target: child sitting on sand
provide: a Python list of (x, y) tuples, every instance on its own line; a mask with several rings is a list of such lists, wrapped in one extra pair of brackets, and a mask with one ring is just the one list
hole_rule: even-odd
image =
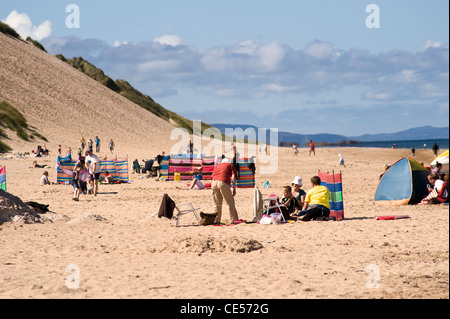
[(41, 179), (40, 184), (43, 185), (50, 185), (51, 183), (48, 178), (48, 172), (46, 171), (44, 171), (42, 177), (41, 175)]
[(328, 219), (330, 212), (330, 193), (327, 187), (321, 185), (321, 180), (319, 176), (315, 176), (310, 179), (312, 188), (309, 192), (308, 190), (305, 201), (301, 215), (303, 215), (303, 219), (298, 220), (309, 221), (315, 219)]
[(306, 192), (302, 189), (300, 188), (303, 186), (302, 179), (300, 176), (296, 176), (293, 181), (292, 184), (292, 192), (293, 196), (297, 199), (299, 208), (303, 207), (305, 198), (306, 196)]
[(444, 181), (439, 179), (439, 177), (435, 174), (431, 174), (427, 177), (430, 184), (426, 185), (429, 192), (429, 195), (423, 199), (422, 200), (419, 204), (424, 205), (432, 203), (437, 203), (437, 199), (441, 193), (441, 191), (446, 183)]
[(285, 219), (286, 220), (290, 219), (291, 215), (296, 213), (297, 212), (299, 207), (297, 199), (292, 195), (292, 188), (289, 186), (285, 186), (284, 188), (282, 200), (281, 200), (285, 207), (282, 207), (282, 212)]
[(110, 171), (106, 171), (104, 172), (105, 174), (105, 178), (103, 182), (109, 184), (113, 184), (114, 182), (115, 184), (114, 179), (111, 173), (108, 172)]
[(190, 189), (204, 189), (207, 187), (201, 182), (203, 178), (202, 176), (203, 172), (203, 164), (198, 168), (200, 169), (194, 169), (192, 172), (194, 175), (193, 183), (191, 184)]
[(138, 159), (135, 159), (133, 162), (133, 173), (137, 173), (140, 174), (141, 172), (141, 167), (139, 163)]
[(292, 188), (289, 186), (285, 186), (283, 189), (283, 193), (282, 202), (287, 209), (289, 213), (290, 214), (294, 213), (297, 209), (298, 211), (298, 202), (296, 198), (292, 195)]

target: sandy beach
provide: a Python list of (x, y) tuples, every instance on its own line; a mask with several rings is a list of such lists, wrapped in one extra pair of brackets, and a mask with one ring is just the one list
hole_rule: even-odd
[[(241, 224), (232, 226), (196, 226), (193, 216), (185, 216), (181, 221), (182, 227), (175, 227), (175, 221), (156, 217), (163, 194), (167, 193), (177, 203), (192, 202), (206, 213), (212, 210), (211, 190), (188, 190), (185, 182), (158, 182), (154, 179), (139, 179), (137, 174), (130, 174), (131, 183), (118, 185), (101, 185), (99, 196), (85, 195), (75, 204), (71, 199), (72, 187), (68, 185), (39, 186), (39, 178), (44, 169), (30, 168), (32, 158), (1, 161), (7, 165), (8, 191), (24, 200), (48, 204), (54, 221), (41, 224), (6, 223), (0, 226), (1, 259), (0, 264), (0, 298), (7, 298), (220, 298), (273, 298), (277, 299), (330, 298), (448, 298), (449, 258), (448, 228), (449, 224), (448, 205), (384, 207), (373, 205), (372, 199), (384, 164), (395, 162), (409, 151), (403, 150), (349, 148), (342, 149), (324, 148), (311, 158), (303, 148), (295, 159), (290, 149), (280, 149), (280, 168), (275, 176), (257, 176), (256, 183), (265, 196), (282, 193), (282, 186), (289, 184), (296, 173), (307, 180), (319, 170), (339, 170), (336, 153), (346, 156), (347, 168), (342, 168), (344, 193), (345, 220), (274, 225)], [(236, 198), (239, 218), (252, 220), (253, 189), (239, 189)], [(79, 274), (79, 289), (68, 289), (67, 281), (74, 264)], [(376, 221), (375, 216), (410, 215), (410, 219), (391, 221)], [(379, 270), (380, 286), (374, 287), (367, 282), (373, 274), (374, 264)], [(418, 151), (417, 158), (429, 161), (432, 156), (431, 151)], [(42, 158), (40, 162), (54, 168), (56, 157)], [(270, 181), (272, 189), (262, 189), (262, 183)], [(51, 168), (49, 180), (55, 180), (57, 174)], [(225, 207), (224, 219), (229, 217)], [(311, 187), (305, 183), (304, 190)]]
[[(102, 157), (105, 153), (106, 142), (112, 137), (117, 144), (113, 155), (128, 156), (130, 166), (134, 159), (152, 158), (162, 151), (169, 153), (173, 142), (170, 137), (173, 126), (94, 81), (63, 62), (25, 43), (0, 34), (0, 100), (7, 100), (25, 115), (31, 127), (48, 138), (48, 142), (19, 140), (14, 132), (6, 130), (13, 152), (0, 156), (0, 165), (6, 166), (7, 191), (25, 202), (32, 201), (48, 205), (51, 212), (44, 215), (46, 222), (37, 224), (7, 223), (0, 225), (0, 298), (66, 299), (77, 298), (240, 299), (247, 298), (262, 299), (449, 298), (449, 209), (445, 205), (384, 207), (373, 205), (373, 198), (383, 167), (411, 154), (409, 150), (364, 148), (318, 148), (315, 156), (308, 156), (308, 150), (301, 148), (298, 157), (294, 157), (291, 149), (279, 149), (276, 174), (262, 175), (257, 161), (256, 183), (265, 197), (271, 194), (282, 195), (282, 186), (289, 185), (296, 175), (303, 176), (305, 191), (310, 189), (309, 179), (320, 171), (342, 170), (344, 198), (345, 220), (274, 225), (241, 224), (230, 226), (196, 226), (194, 216), (185, 216), (181, 221), (182, 227), (175, 227), (175, 221), (156, 217), (163, 195), (167, 194), (177, 203), (191, 202), (205, 213), (212, 212), (211, 190), (195, 191), (187, 189), (186, 182), (160, 182), (130, 173), (130, 183), (117, 185), (100, 185), (98, 196), (82, 195), (79, 202), (72, 201), (72, 187), (68, 185), (39, 186), (40, 177), (45, 169), (49, 172), (50, 181), (56, 182), (57, 147), (61, 143), (64, 155), (69, 147), (76, 153), (81, 136), (94, 139), (97, 134), (102, 142)], [(235, 198), (239, 219), (253, 220), (253, 189), (239, 189)], [(48, 165), (46, 169), (31, 168), (34, 157), (17, 157), (17, 152), (31, 152), (39, 144), (46, 144), (51, 156), (37, 159), (40, 165)], [(418, 150), (415, 157), (419, 162), (430, 163), (434, 158), (432, 151)], [(385, 215), (410, 215), (409, 219), (379, 222), (375, 217)], [(347, 167), (339, 168), (338, 155), (344, 155)], [(261, 188), (267, 180), (273, 188)], [(229, 218), (226, 206), (222, 218)]]

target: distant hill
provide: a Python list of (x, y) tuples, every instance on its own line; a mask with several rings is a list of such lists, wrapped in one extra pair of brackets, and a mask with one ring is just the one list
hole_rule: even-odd
[[(278, 133), (279, 145), (288, 145), (293, 143), (297, 143), (300, 145), (306, 145), (311, 139), (316, 143), (328, 143), (335, 144), (353, 141), (365, 142), (374, 141), (389, 141), (439, 139), (449, 139), (449, 127), (439, 128), (428, 126), (423, 127), (414, 128), (395, 133), (377, 134), (372, 135), (368, 134), (357, 136), (349, 137), (341, 135), (331, 134), (301, 134), (279, 131)], [(226, 128), (236, 129), (241, 127), (244, 131), (249, 128), (255, 129), (257, 133), (258, 128), (254, 126), (250, 125), (213, 124), (211, 126), (218, 128), (224, 135)], [(266, 140), (269, 141), (269, 133), (267, 133)]]
[(374, 141), (387, 141), (416, 140), (439, 139), (449, 139), (449, 127), (439, 128), (434, 127), (430, 126), (424, 126), (422, 127), (412, 128), (407, 130), (394, 133), (376, 134), (367, 134), (360, 136), (354, 137), (350, 137), (350, 139), (354, 139), (365, 142)]
[[(339, 143), (338, 142), (347, 140), (349, 139), (345, 136), (333, 134), (315, 134), (305, 135), (287, 132), (279, 131), (278, 134), (278, 138), (279, 144), (288, 144), (297, 143), (303, 145), (310, 142), (308, 141), (311, 140), (315, 142)], [(212, 124), (211, 126), (215, 127), (220, 130), (221, 134), (225, 134), (226, 128), (234, 129), (238, 128), (242, 128), (244, 131), (249, 128), (254, 130), (258, 133), (258, 128), (254, 126), (250, 125), (242, 125), (220, 124)], [(270, 133), (271, 132), (267, 131), (266, 138), (267, 143), (271, 142), (270, 141)]]

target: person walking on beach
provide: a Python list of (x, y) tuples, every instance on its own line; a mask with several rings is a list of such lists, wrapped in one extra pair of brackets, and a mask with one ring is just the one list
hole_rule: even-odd
[(80, 159), (76, 164), (74, 169), (71, 183), (74, 189), (73, 198), (71, 198), (75, 201), (79, 201), (80, 194), (83, 190), (83, 181), (82, 181), (80, 176), (82, 172), (86, 169), (84, 159)]
[(415, 157), (415, 151), (416, 151), (414, 146), (412, 146), (411, 151), (411, 156), (414, 157)]
[(432, 148), (433, 151), (435, 156), (437, 156), (438, 150), (439, 152), (439, 147), (436, 142), (435, 142)]
[(315, 157), (315, 145), (313, 141), (311, 140), (310, 139), (310, 144), (309, 144), (310, 146), (310, 150), (309, 155), (310, 157), (312, 152), (313, 153)]
[(81, 150), (84, 151), (85, 146), (86, 142), (83, 136), (80, 141), (81, 146)]
[[(222, 215), (222, 207), (223, 201), (224, 199), (229, 208), (230, 220), (231, 224), (234, 224), (238, 219), (238, 214), (235, 206), (236, 184), (236, 172), (233, 166), (228, 158), (224, 158), (221, 163), (216, 166), (213, 172), (212, 177), (212, 185), (213, 197), (214, 213), (216, 216), (215, 223), (220, 223)], [(233, 183), (233, 191), (231, 191), (231, 183)]]
[(89, 170), (90, 177), (89, 181), (91, 185), (91, 187), (93, 191), (94, 196), (97, 196), (98, 190), (98, 182), (100, 178), (101, 169), (98, 157), (94, 154), (93, 153), (92, 149), (88, 148), (86, 155), (85, 162)]
[(339, 159), (339, 165), (344, 167), (345, 168), (346, 168), (344, 159), (342, 155), (343, 154), (340, 154), (338, 155)]
[(93, 152), (93, 140), (90, 138), (89, 137), (88, 144), (88, 151), (90, 148)]
[(295, 143), (293, 143), (294, 156), (295, 158), (298, 154), (299, 153), (297, 144)]
[(98, 136), (96, 136), (95, 141), (96, 148), (96, 152), (99, 153), (100, 151), (100, 138), (99, 140)]
[(111, 154), (113, 153), (115, 145), (113, 140), (111, 138), (109, 142), (109, 147)]

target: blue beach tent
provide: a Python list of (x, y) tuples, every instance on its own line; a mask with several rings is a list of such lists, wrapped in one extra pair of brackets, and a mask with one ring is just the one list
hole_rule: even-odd
[(388, 169), (382, 177), (378, 185), (374, 198), (375, 204), (386, 205), (396, 205), (417, 204), (428, 195), (427, 185), (428, 181), (427, 177), (430, 173), (425, 167), (413, 159), (411, 158), (402, 158)]

